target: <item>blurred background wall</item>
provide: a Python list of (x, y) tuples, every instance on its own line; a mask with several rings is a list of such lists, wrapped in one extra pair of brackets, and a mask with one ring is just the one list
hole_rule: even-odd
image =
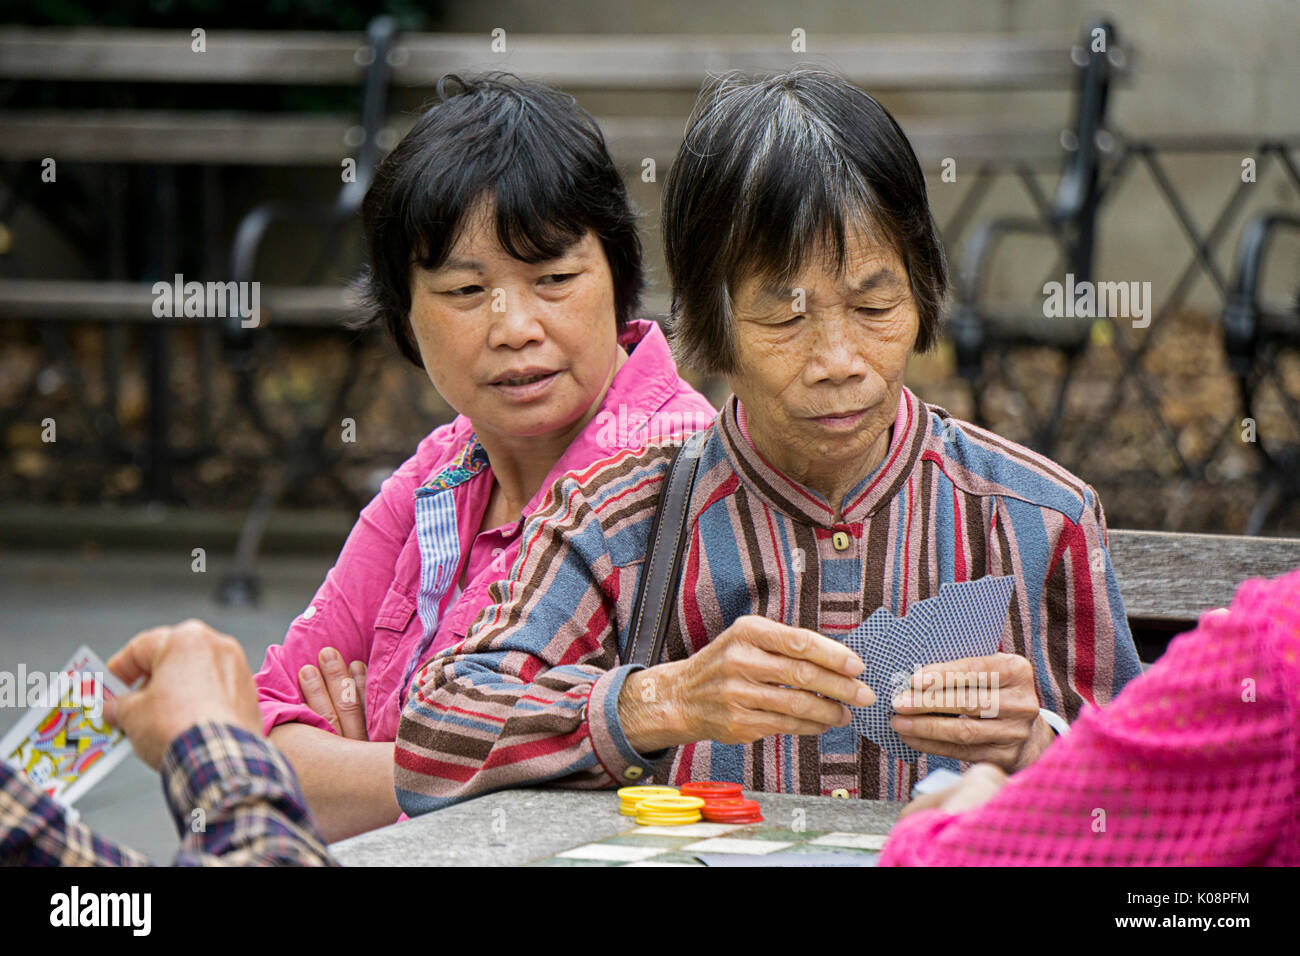
[[(835, 69), (849, 66), (818, 51), (825, 39), (936, 34), (1044, 35), (1068, 47), (1096, 16), (1110, 17), (1130, 58), (1130, 77), (1112, 92), (1109, 127), (1119, 137), (1238, 135), (1259, 138), (1300, 132), (1300, 6), (1292, 0), (1089, 2), (1082, 0), (959, 0), (733, 4), (706, 0), (476, 2), (339, 4), (284, 1), (259, 11), (212, 3), (125, 3), (40, 9), (0, 5), (0, 19), (10, 23), (229, 29), (361, 30), (373, 13), (392, 12), (405, 30), (507, 36), (548, 33), (700, 36), (767, 35), (780, 48), (796, 28), (806, 31), (807, 63)], [(1137, 392), (1127, 395), (1102, 432), (1072, 426), (1099, 412), (1110, 384), (1120, 378), (1121, 355), (1102, 336), (1089, 351), (1067, 405), (1058, 457), (1101, 489), (1113, 522), (1124, 526), (1240, 532), (1260, 492), (1256, 457), (1242, 440), (1213, 442), (1242, 416), (1220, 342), (1221, 297), (1202, 269), (1145, 366), (1161, 386), (1161, 413), (1182, 453), (1208, 464), (1193, 478), (1175, 466)], [(430, 428), (453, 414), (419, 375), (390, 354), (368, 367), (359, 440), (337, 467), (351, 496), (325, 480), (287, 491), (284, 505), (349, 514)], [(0, 503), (73, 505), (158, 503), (138, 460), (58, 459), (38, 441), (36, 423), (26, 411), (5, 421), (6, 469), (0, 470)], [(1174, 213), (1144, 169), (1126, 176), (1099, 212), (1096, 279), (1151, 282), (1155, 301), (1164, 299), (1193, 252)], [(880, 92), (906, 130), (978, 122), (1013, 129), (1063, 130), (1070, 122), (1074, 91), (1046, 90)], [(285, 331), (257, 387), (285, 425), (324, 410), (338, 376), (347, 374), (338, 338)], [(240, 512), (255, 498), (260, 482), (247, 463), (274, 454), (250, 429), (228, 425), (220, 439), (231, 454), (179, 461), (164, 505), (212, 504)], [(10, 237), (0, 268), (6, 276), (94, 278), (102, 266), (51, 226), (29, 179), (4, 224)], [(327, 200), (338, 190), (338, 175), (326, 168), (248, 168), (222, 171), (220, 217), (209, 228), (227, 249), (240, 215), (264, 199)], [(0, 324), (0, 409), (34, 384), (48, 408), (71, 410), (79, 400), (67, 368), (53, 366), (33, 329)], [(1204, 231), (1241, 180), (1242, 151), (1169, 155), (1163, 167), (1197, 227)], [(216, 344), (181, 329), (171, 354), (174, 443), (182, 448), (202, 409), (194, 383), (205, 368), (218, 371), (214, 401), (229, 391)], [(1027, 410), (1051, 398), (1033, 391), (1061, 373), (1052, 355), (1017, 355), (1011, 379), (992, 389), (986, 409), (990, 425), (1015, 439), (1028, 442)], [(1050, 242), (1012, 239), (997, 260), (988, 285), (991, 298), (1034, 304), (1054, 257)], [(1274, 164), (1251, 186), (1212, 258), (1228, 274), (1241, 225), (1264, 209), (1300, 210), (1296, 187)], [(688, 92), (647, 89), (634, 92), (583, 91), (581, 103), (601, 118), (651, 114), (682, 122), (694, 98)], [(909, 382), (926, 398), (969, 417), (971, 400), (947, 344), (914, 362)], [(287, 227), (268, 236), (257, 266), (266, 283), (293, 282), (318, 235), (311, 228)], [(652, 310), (667, 303), (657, 224), (661, 175), (647, 183), (628, 169), (629, 190), (643, 214)], [(124, 352), (116, 413), (131, 436), (146, 428), (148, 385), (136, 343)], [(996, 177), (974, 219), (1033, 213), (1033, 203), (1014, 175)], [(1286, 300), (1300, 271), (1300, 238), (1279, 239), (1264, 280), (1267, 295)], [(932, 205), (941, 224), (954, 214), (974, 171), (959, 155), (953, 182), (927, 168)], [(102, 330), (85, 325), (68, 332), (92, 396), (101, 396)], [(178, 247), (196, 244), (201, 216), (197, 187), (181, 182), (179, 227), (166, 238)], [(1279, 447), (1300, 441), (1300, 433), (1269, 392), (1260, 432)], [(286, 93), (290, 109), (336, 109), (355, 100), (355, 91), (308, 90)], [(333, 259), (326, 278), (337, 285), (354, 276), (362, 258), (355, 228)], [(408, 122), (431, 93), (428, 88), (395, 90), (390, 109)], [(45, 97), (56, 107), (73, 95), (19, 84), (8, 95)], [(1300, 393), (1300, 365), (1285, 358), (1279, 373), (1292, 394)], [(1284, 508), (1269, 522), (1272, 531), (1300, 528), (1297, 510)], [(94, 443), (94, 428), (67, 414), (68, 435)], [(1058, 163), (1036, 171), (1041, 190), (1051, 194)], [(93, 207), (102, 184), (88, 176), (81, 203)], [(717, 400), (725, 394), (724, 382), (704, 382)], [(509, 71), (510, 53), (484, 61)], [(127, 230), (148, 229), (147, 221), (132, 220)]]

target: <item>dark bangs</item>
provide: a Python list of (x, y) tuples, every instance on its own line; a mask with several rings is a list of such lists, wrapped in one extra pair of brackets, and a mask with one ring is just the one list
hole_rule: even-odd
[(380, 166), (363, 205), (363, 219), (371, 261), (364, 291), (372, 312), (371, 321), (387, 325), (404, 356), (422, 366), (409, 326), (411, 266), (436, 269), (445, 262), (473, 210), (484, 199), (494, 204), (496, 239), (509, 255), (532, 264), (562, 256), (589, 228), (600, 238), (613, 278), (616, 320), (620, 329), (637, 311), (642, 284), (642, 249), (624, 184), (594, 120), (572, 98), (547, 87), (500, 74), (466, 81), (449, 75), (438, 83), (439, 103), (427, 111)]
[[(752, 157), (740, 174), (739, 195), (763, 196), (763, 203), (739, 203), (725, 262), (728, 288), (732, 290), (745, 278), (759, 278), (784, 287), (790, 285), (816, 254), (822, 257), (820, 264), (833, 275), (841, 277), (846, 269), (850, 230), (859, 230), (874, 242), (902, 253), (892, 236), (878, 226), (875, 200), (864, 180), (835, 156), (827, 142), (799, 142), (780, 129), (781, 137), (762, 152), (749, 151), (759, 143), (741, 145), (738, 152)], [(803, 162), (791, 161), (801, 151)]]

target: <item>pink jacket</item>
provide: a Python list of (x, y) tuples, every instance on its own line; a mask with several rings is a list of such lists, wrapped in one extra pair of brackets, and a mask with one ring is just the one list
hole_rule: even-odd
[[(331, 731), (330, 724), (304, 704), (296, 674), (326, 646), (334, 646), (346, 660), (366, 661), (365, 711), (369, 740), (394, 741), (412, 664), (463, 638), (479, 611), (489, 604), (488, 586), (506, 575), (518, 552), (523, 521), (479, 531), (493, 483), (490, 466), (476, 454), (471, 423), (462, 415), (423, 438), (415, 453), (384, 482), (378, 495), (363, 509), (336, 562), (308, 607), (293, 621), (282, 644), (270, 646), (256, 678), (264, 732), (281, 723), (298, 722)], [(652, 321), (634, 320), (619, 337), (630, 356), (615, 375), (598, 412), (560, 458), (523, 512), (528, 517), (542, 502), (554, 480), (563, 473), (662, 436), (704, 427), (716, 414), (705, 398), (679, 377), (662, 330)], [(430, 568), (422, 558), (421, 535), (425, 536), (423, 555), (438, 555), (429, 527), (416, 528), (416, 491), (425, 496), (437, 493), (447, 515), (444, 549), (453, 556), (446, 569)], [(455, 587), (468, 561), (468, 581), (462, 593)], [(438, 574), (445, 578), (442, 591), (431, 590), (430, 583)]]
[(917, 812), (896, 824), (879, 862), (883, 865), (1195, 865), (1199, 866), (1300, 865), (1300, 590), (1300, 570), (1272, 581), (1248, 580), (1239, 587), (1228, 614), (1203, 614), (1196, 629), (1175, 639), (1155, 665), (1103, 709), (1087, 706), (1068, 732), (1030, 767), (1012, 776), (993, 800), (964, 813), (952, 814), (936, 809)]

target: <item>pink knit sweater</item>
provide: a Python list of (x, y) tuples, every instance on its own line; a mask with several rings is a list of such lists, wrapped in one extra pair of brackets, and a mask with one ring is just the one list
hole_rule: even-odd
[(1066, 736), (1055, 742), (1033, 766), (1013, 776), (993, 800), (965, 813), (923, 810), (898, 822), (881, 857), (881, 865), (1300, 865), (1300, 570), (1271, 581), (1249, 580), (1238, 589), (1228, 614), (1203, 614), (1196, 629), (1175, 639), (1156, 664), (1103, 709), (1087, 706)]

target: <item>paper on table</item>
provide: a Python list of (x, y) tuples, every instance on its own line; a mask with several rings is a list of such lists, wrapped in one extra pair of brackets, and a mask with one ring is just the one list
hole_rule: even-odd
[(879, 853), (849, 853), (829, 851), (812, 852), (789, 852), (757, 856), (749, 855), (714, 853), (699, 853), (694, 857), (709, 867), (873, 867), (878, 865)]

